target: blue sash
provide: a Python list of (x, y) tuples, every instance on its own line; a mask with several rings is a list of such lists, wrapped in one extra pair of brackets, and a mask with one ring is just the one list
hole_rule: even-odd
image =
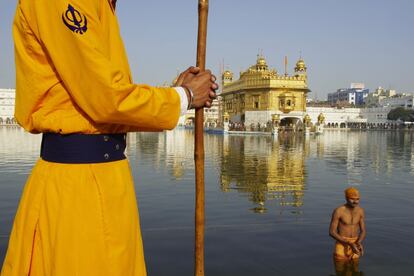
[(40, 156), (43, 160), (51, 162), (72, 164), (99, 163), (122, 160), (126, 158), (124, 153), (126, 146), (126, 133), (116, 134), (69, 134), (65, 135), (54, 133), (44, 133), (42, 138), (41, 151)]

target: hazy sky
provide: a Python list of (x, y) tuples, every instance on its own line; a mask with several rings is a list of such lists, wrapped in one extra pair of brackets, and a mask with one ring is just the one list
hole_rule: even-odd
[[(309, 85), (312, 92), (309, 96), (324, 99), (327, 93), (343, 87), (348, 87), (351, 82), (362, 82), (373, 91), (377, 86), (396, 89), (400, 92), (414, 92), (413, 61), (414, 35), (412, 13), (414, 9), (414, 0), (298, 0), (294, 1), (262, 0), (210, 0), (209, 23), (207, 49), (207, 65), (218, 76), (220, 72), (220, 62), (224, 59), (226, 67), (234, 72), (237, 77), (239, 72), (246, 69), (255, 62), (257, 53), (261, 48), (269, 65), (282, 73), (284, 56), (288, 56), (290, 73), (301, 52), (308, 68)], [(174, 78), (178, 69), (182, 70), (195, 63), (197, 23), (197, 0), (118, 0), (117, 11), (123, 36), (135, 82), (159, 85)], [(13, 48), (11, 29), (16, 0), (0, 0), (0, 87), (6, 88), (15, 86), (14, 75)]]

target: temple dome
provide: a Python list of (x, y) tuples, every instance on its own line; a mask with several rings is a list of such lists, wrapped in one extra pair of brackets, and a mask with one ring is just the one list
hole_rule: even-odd
[(231, 71), (227, 70), (225, 72), (224, 70), (223, 77), (226, 78), (232, 78), (233, 77), (233, 73)]
[(266, 65), (267, 65), (265, 58), (263, 56), (259, 56), (257, 60), (257, 65), (263, 65), (261, 66)]
[(266, 61), (264, 57), (260, 55), (259, 57), (258, 55), (256, 66), (256, 70), (261, 71), (266, 71), (268, 68)]
[(231, 71), (227, 70), (225, 70), (222, 75), (222, 80), (224, 85), (225, 84), (232, 82), (233, 78), (233, 73)]
[(297, 61), (295, 69), (296, 71), (301, 70), (306, 70), (306, 66), (304, 60), (301, 58)]

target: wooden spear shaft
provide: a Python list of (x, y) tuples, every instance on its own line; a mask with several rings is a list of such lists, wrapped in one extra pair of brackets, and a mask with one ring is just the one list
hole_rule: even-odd
[[(195, 222), (195, 276), (204, 276), (204, 225), (205, 221), (204, 202), (204, 154), (203, 127), (204, 115), (203, 108), (196, 109), (195, 120), (195, 155), (194, 153), (196, 172), (195, 178), (196, 186), (196, 199)], [(205, 69), (206, 45), (207, 29), (208, 7), (208, 0), (198, 0), (198, 15), (199, 19), (198, 28), (197, 53), (197, 60), (196, 64), (203, 72)]]

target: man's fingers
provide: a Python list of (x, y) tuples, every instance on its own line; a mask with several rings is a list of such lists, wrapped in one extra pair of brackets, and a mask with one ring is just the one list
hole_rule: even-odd
[(201, 68), (192, 66), (187, 69), (190, 73), (196, 74), (200, 72), (200, 69)]
[(212, 76), (212, 75), (210, 70), (206, 70), (199, 73), (200, 78), (201, 77), (206, 78), (210, 80)]
[(181, 86), (184, 78), (184, 72), (182, 72), (178, 77), (176, 82), (175, 85), (177, 86)]
[(215, 83), (217, 79), (215, 75), (212, 74), (210, 70), (201, 71), (201, 69), (197, 67), (190, 67), (184, 72), (183, 79), (183, 85), (187, 85), (194, 92), (193, 104), (195, 108), (203, 107), (210, 108), (213, 104), (212, 105), (213, 100), (217, 98), (216, 90), (219, 88), (219, 84)]
[(199, 67), (191, 66), (188, 68), (183, 72), (180, 74), (189, 74), (187, 73), (198, 74), (200, 72), (200, 68)]
[(362, 245), (363, 244), (359, 244), (359, 247), (361, 254), (362, 257), (364, 254), (364, 249)]

